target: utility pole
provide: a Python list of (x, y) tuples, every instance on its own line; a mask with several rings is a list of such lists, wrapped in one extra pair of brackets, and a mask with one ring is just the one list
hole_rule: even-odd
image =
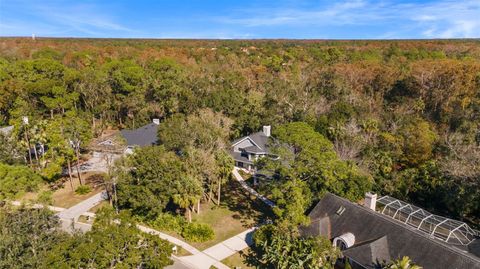
[(70, 143), (75, 152), (77, 159), (76, 169), (77, 171), (77, 177), (78, 175), (80, 185), (83, 185), (79, 167), (80, 163), (80, 156), (79, 152), (80, 148), (80, 140), (78, 137), (78, 136), (77, 132), (74, 133), (74, 137), (71, 141), (70, 139)]
[(28, 116), (23, 116), (22, 118), (24, 129), (24, 134), (26, 142), (28, 149), (28, 156), (29, 162), (31, 167), (33, 167), (33, 164), (31, 156), (31, 148), (29, 139), (28, 134), (28, 129), (29, 121)]

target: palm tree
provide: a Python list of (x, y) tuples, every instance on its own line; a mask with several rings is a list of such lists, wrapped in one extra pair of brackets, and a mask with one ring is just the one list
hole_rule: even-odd
[(387, 266), (387, 269), (422, 269), (422, 267), (413, 264), (413, 263), (408, 256), (404, 256), (403, 258), (395, 260), (391, 264)]
[(192, 208), (200, 199), (202, 195), (203, 190), (199, 181), (194, 177), (190, 175), (186, 175), (179, 180), (178, 184), (179, 184), (177, 189), (178, 193), (173, 196), (173, 201), (180, 207), (187, 210), (188, 217), (188, 221), (191, 222), (192, 220), (191, 214)]
[(232, 157), (226, 152), (222, 150), (223, 151), (220, 151), (216, 154), (215, 159), (217, 163), (217, 171), (218, 175), (217, 182), (218, 186), (217, 193), (217, 205), (220, 205), (221, 197), (221, 185), (224, 184), (229, 177), (234, 167), (234, 161)]

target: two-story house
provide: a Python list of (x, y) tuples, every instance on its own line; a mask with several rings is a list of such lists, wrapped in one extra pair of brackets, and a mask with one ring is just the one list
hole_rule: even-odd
[(255, 171), (254, 162), (258, 159), (265, 156), (270, 155), (269, 144), (269, 140), (271, 136), (271, 126), (263, 126), (263, 130), (259, 132), (255, 133), (249, 135), (236, 140), (232, 144), (230, 153), (235, 161), (235, 166), (241, 168), (245, 169), (249, 171)]

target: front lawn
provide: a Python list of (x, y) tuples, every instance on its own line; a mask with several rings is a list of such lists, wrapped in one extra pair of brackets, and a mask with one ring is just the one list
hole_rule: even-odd
[[(244, 190), (237, 181), (233, 180), (224, 185), (223, 194), (220, 206), (212, 202), (201, 204), (200, 214), (192, 213), (192, 223), (205, 224), (212, 228), (214, 235), (213, 239), (203, 242), (193, 242), (186, 239), (182, 238), (180, 230), (185, 229), (185, 224), (178, 224), (174, 218), (180, 218), (180, 223), (183, 216), (177, 216), (165, 214), (157, 226), (154, 222), (146, 225), (151, 227), (160, 231), (188, 242), (198, 249), (203, 250), (238, 234), (260, 223), (262, 223), (268, 218), (272, 218), (272, 213), (270, 208)], [(179, 227), (177, 228), (167, 228), (169, 227)]]
[(221, 261), (224, 264), (231, 268), (235, 268), (250, 269), (259, 268), (260, 265), (255, 255), (251, 249), (249, 248), (248, 248), (238, 252), (231, 256)]
[(73, 189), (68, 180), (66, 180), (62, 186), (58, 189), (54, 191), (52, 197), (53, 201), (53, 205), (59, 207), (68, 208), (96, 194), (104, 190), (103, 182), (100, 182), (100, 178), (98, 177), (98, 173), (89, 173), (91, 172), (82, 174), (82, 181), (84, 181), (85, 185), (90, 186), (91, 190), (89, 193), (81, 195), (74, 192), (80, 184), (78, 180), (75, 176), (72, 183)]
[(215, 239), (201, 243), (192, 243), (192, 245), (199, 249), (205, 249), (236, 235), (262, 222), (267, 218), (272, 218), (272, 213), (270, 208), (244, 190), (237, 181), (231, 180), (224, 186), (222, 200), (220, 206), (212, 204), (206, 204), (201, 207), (200, 214), (193, 214), (193, 221), (210, 225), (213, 229), (215, 233)]

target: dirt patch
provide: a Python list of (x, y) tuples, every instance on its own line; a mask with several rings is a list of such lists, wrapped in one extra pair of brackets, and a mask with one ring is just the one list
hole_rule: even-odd
[(67, 178), (63, 179), (63, 183), (55, 190), (52, 196), (54, 206), (68, 208), (98, 193), (104, 190), (103, 182), (103, 178), (101, 174), (88, 172), (81, 175), (84, 182), (84, 184), (90, 186), (92, 191), (86, 194), (82, 195), (76, 194), (75, 190), (80, 184), (78, 178), (74, 177), (71, 183)]

